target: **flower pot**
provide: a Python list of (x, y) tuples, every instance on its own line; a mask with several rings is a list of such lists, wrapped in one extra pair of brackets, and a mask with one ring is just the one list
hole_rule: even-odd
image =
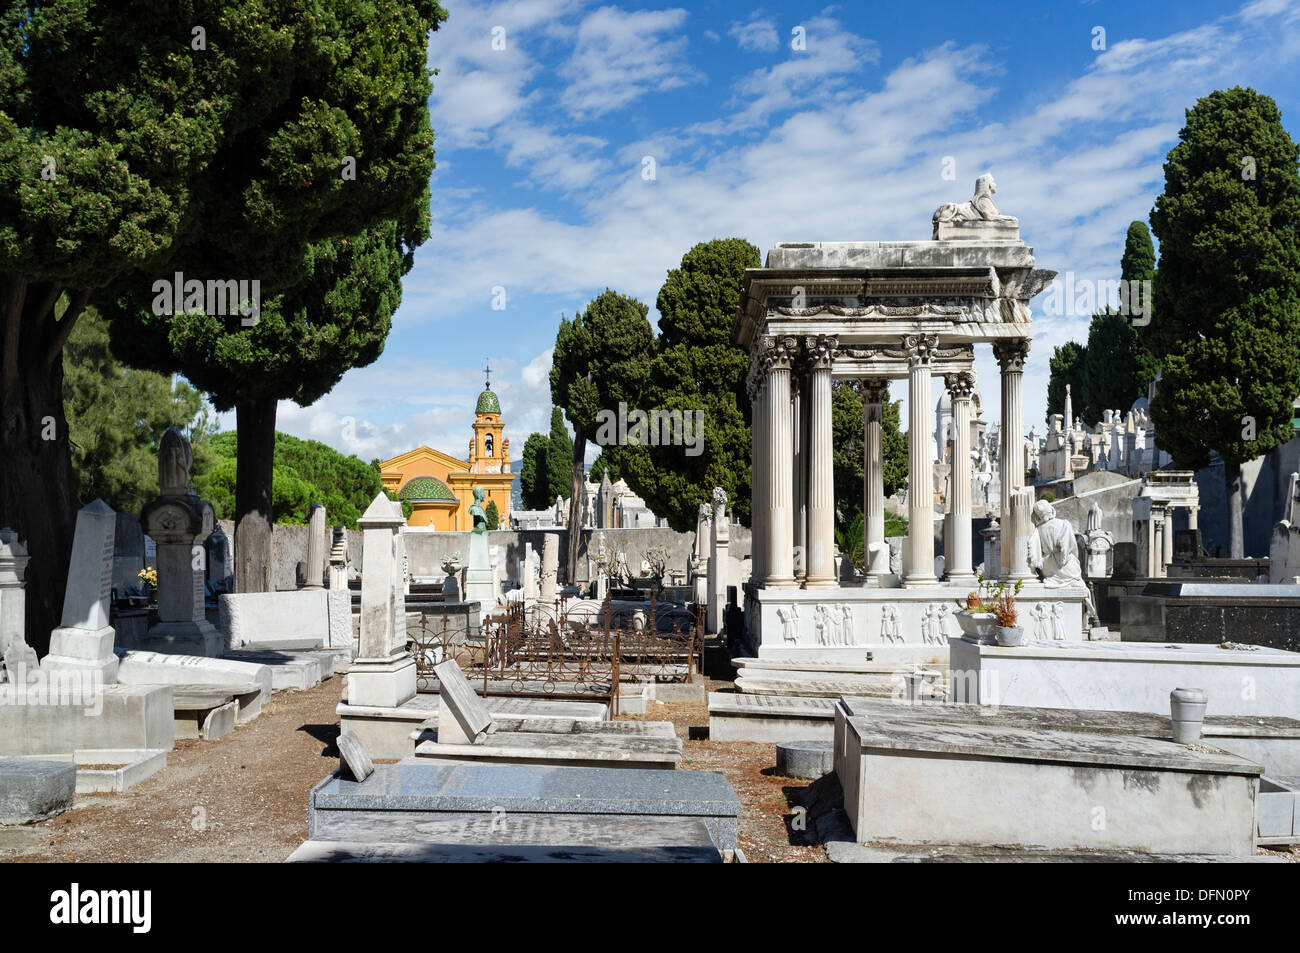
[(993, 613), (973, 613), (967, 610), (961, 610), (952, 614), (958, 623), (964, 637), (985, 644), (994, 644), (993, 630), (995, 617)]
[(998, 646), (1019, 646), (1025, 644), (1025, 636), (1023, 627), (1018, 626), (1008, 627), (994, 625), (994, 632)]
[(1205, 692), (1200, 689), (1175, 688), (1170, 694), (1172, 728), (1173, 740), (1177, 743), (1188, 745), (1196, 743), (1201, 737), (1203, 722), (1208, 700)]

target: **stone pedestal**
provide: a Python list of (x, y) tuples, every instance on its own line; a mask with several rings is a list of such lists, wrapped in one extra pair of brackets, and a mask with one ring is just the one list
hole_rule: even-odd
[(722, 631), (726, 610), (729, 557), (729, 527), (726, 510), (727, 494), (719, 487), (714, 487), (712, 499), (713, 511), (710, 557), (711, 572), (708, 577), (708, 591), (706, 621), (706, 631), (712, 635)]
[(406, 649), (404, 599), (399, 540), (404, 521), (400, 513), (394, 513), (391, 502), (381, 491), (358, 522), (363, 534), (362, 589), (359, 652), (348, 673), (347, 702), (350, 706), (396, 707), (411, 699), (416, 694), (416, 671), (414, 659)]
[[(492, 584), (492, 574), (487, 533), (483, 532), (471, 532), (464, 598), (467, 602), (479, 602), (484, 609), (489, 609), (495, 605)], [(553, 538), (555, 534), (547, 534)]]
[(225, 647), (218, 629), (206, 620), (204, 605), (204, 542), (215, 528), (215, 516), (211, 504), (192, 495), (167, 494), (146, 505), (141, 514), (141, 529), (157, 543), (158, 601), (158, 623), (150, 628), (140, 643), (140, 648), (166, 653), (212, 657), (220, 655)]
[(559, 539), (556, 533), (546, 533), (543, 537), (539, 600), (546, 605), (553, 605), (557, 599), (557, 584), (559, 557)]
[(87, 673), (107, 685), (117, 680), (118, 660), (113, 651), (115, 630), (109, 625), (109, 610), (116, 515), (102, 500), (96, 500), (78, 512), (60, 627), (52, 631), (50, 643), (50, 652), (40, 664), (44, 671)]
[[(0, 529), (0, 678), (7, 677), (13, 681), (25, 680), (35, 674), (38, 668), (38, 659), (35, 652), (25, 641), (25, 573), (29, 558), (27, 550), (11, 528)], [(17, 677), (20, 670), (25, 670), (22, 680)]]

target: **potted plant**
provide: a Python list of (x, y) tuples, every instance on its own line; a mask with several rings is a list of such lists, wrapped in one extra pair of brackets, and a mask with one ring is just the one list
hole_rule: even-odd
[[(996, 609), (999, 601), (1006, 593), (1009, 587), (1004, 584), (1000, 585), (988, 580), (981, 571), (977, 576), (978, 590), (969, 592), (964, 602), (958, 602), (959, 610), (953, 614), (956, 619), (964, 637), (985, 644), (995, 644)], [(1017, 581), (1013, 591), (1017, 595), (1023, 586), (1023, 581)]]
[(998, 599), (994, 613), (995, 618), (994, 625), (995, 636), (998, 644), (1004, 646), (1016, 646), (1023, 645), (1025, 641), (1024, 629), (1017, 624), (1018, 618), (1013, 596), (1004, 592)]

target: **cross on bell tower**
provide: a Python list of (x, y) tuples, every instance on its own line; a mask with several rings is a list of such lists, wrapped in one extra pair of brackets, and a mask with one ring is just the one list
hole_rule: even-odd
[(491, 388), (490, 383), (490, 360), (485, 360), (485, 365), (484, 369), (485, 377), (485, 389), (490, 391)]

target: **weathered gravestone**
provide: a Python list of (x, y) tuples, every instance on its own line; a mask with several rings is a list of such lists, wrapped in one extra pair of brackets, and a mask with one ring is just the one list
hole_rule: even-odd
[(1116, 542), (1113, 549), (1113, 559), (1112, 578), (1119, 579), (1134, 579), (1137, 575), (1138, 557), (1137, 544), (1132, 542)]
[(434, 670), (439, 682), (440, 706), (438, 728), (438, 739), (440, 744), (480, 744), (494, 729), (492, 717), (481, 699), (469, 684), (458, 664), (452, 659), (435, 666)]
[(374, 765), (359, 737), (351, 730), (343, 730), (336, 741), (344, 774), (351, 780), (361, 782), (374, 773)]
[(11, 681), (25, 683), (37, 677), (38, 661), (36, 653), (25, 641), (25, 574), (29, 556), (26, 548), (12, 529), (0, 529), (0, 679), (7, 677)]
[(109, 624), (109, 604), (111, 589), (116, 513), (98, 498), (78, 512), (60, 627), (52, 631), (49, 653), (41, 663), (44, 670), (60, 672), (82, 671), (98, 674), (106, 685), (117, 680), (118, 660), (114, 652), (115, 631)]

